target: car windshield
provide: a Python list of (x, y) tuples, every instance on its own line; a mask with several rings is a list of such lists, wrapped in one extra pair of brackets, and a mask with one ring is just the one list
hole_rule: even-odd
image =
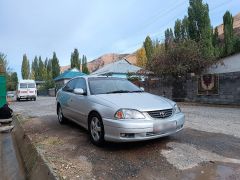
[(132, 83), (127, 80), (123, 79), (113, 78), (89, 78), (88, 81), (91, 94), (95, 95), (98, 94), (103, 94), (122, 93), (126, 93), (139, 92), (143, 92), (142, 90)]
[(27, 88), (27, 83), (20, 83), (20, 88)]
[(33, 83), (29, 83), (28, 86), (28, 88), (35, 88), (35, 84)]

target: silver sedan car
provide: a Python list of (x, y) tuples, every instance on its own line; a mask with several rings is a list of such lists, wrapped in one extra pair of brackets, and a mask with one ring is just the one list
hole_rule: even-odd
[(170, 135), (183, 129), (185, 117), (176, 103), (168, 99), (145, 92), (126, 79), (110, 77), (97, 77), (88, 76), (84, 77), (78, 77), (71, 80), (61, 89), (58, 91), (56, 100), (57, 102), (57, 109), (58, 119), (61, 124), (69, 120), (73, 121), (87, 129), (91, 140), (96, 145), (102, 145), (104, 141), (125, 142), (148, 140)]

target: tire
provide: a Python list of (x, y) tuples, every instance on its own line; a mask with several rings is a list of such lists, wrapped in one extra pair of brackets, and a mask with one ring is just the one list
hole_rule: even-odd
[(64, 116), (62, 112), (62, 109), (60, 105), (57, 110), (58, 120), (60, 124), (64, 124), (68, 121), (67, 120)]
[(36, 97), (32, 99), (34, 100), (32, 101), (36, 101)]
[(88, 128), (90, 139), (93, 144), (97, 146), (101, 146), (105, 143), (104, 136), (104, 126), (100, 115), (96, 113), (94, 113), (90, 115), (89, 119)]
[(18, 101), (20, 101), (20, 98), (15, 99)]

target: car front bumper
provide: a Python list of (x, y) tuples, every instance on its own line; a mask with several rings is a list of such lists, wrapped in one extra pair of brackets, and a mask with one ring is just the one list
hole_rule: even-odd
[(18, 98), (23, 99), (27, 99), (36, 98), (36, 95), (18, 95)]
[(185, 121), (185, 117), (183, 113), (179, 113), (165, 119), (150, 119), (152, 118), (141, 120), (121, 120), (103, 119), (104, 128), (105, 132), (105, 140), (107, 141), (120, 142), (127, 142), (140, 141), (154, 139), (170, 135), (175, 133), (183, 129), (183, 126)]

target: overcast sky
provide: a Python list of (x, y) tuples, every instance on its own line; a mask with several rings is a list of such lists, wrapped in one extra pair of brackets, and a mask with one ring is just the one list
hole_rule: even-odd
[[(54, 50), (59, 58), (60, 65), (68, 65), (70, 60), (70, 55), (74, 48), (78, 48), (81, 55), (85, 54), (89, 61), (106, 53), (114, 52), (115, 53), (131, 53), (141, 46), (143, 41), (147, 35), (162, 40), (164, 36), (164, 30), (169, 27), (173, 27), (175, 20), (182, 17), (187, 14), (188, 0), (91, 0), (0, 0), (0, 51), (6, 54), (11, 68), (20, 75), (21, 63), (23, 54), (26, 53), (31, 62), (35, 55), (40, 56), (44, 59), (51, 56)], [(211, 23), (215, 26), (222, 23), (222, 16), (226, 10), (230, 10), (233, 15), (240, 12), (240, 0), (207, 0), (210, 10)]]

